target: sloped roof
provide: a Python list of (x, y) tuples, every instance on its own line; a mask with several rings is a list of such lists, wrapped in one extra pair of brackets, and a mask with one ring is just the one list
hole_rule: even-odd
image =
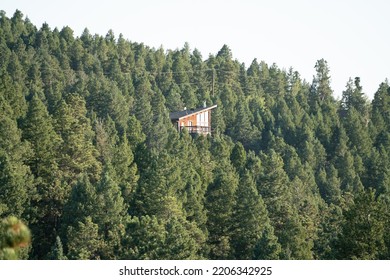
[(213, 109), (217, 107), (217, 105), (213, 105), (211, 106), (205, 107), (193, 109), (194, 110), (186, 110), (174, 112), (170, 113), (169, 116), (171, 120), (178, 120), (182, 118), (186, 117), (199, 113)]

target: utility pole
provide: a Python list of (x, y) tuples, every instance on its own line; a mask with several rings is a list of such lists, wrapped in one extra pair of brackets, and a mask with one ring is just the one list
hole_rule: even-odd
[(212, 73), (212, 95), (214, 98), (214, 95), (215, 91), (214, 93), (215, 87), (215, 71), (213, 68)]

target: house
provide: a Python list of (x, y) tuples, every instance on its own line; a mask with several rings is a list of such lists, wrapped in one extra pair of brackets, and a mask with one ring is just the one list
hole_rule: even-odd
[(177, 130), (180, 131), (184, 128), (191, 134), (201, 134), (206, 135), (211, 134), (211, 113), (212, 109), (217, 108), (217, 104), (212, 106), (206, 106), (199, 108), (188, 110), (185, 107), (183, 111), (173, 112), (169, 114), (171, 121), (174, 125)]

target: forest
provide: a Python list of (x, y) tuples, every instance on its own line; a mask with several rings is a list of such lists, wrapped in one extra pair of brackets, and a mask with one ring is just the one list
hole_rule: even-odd
[[(287, 259), (390, 259), (390, 86), (387, 80), (380, 84), (371, 101), (366, 97), (359, 77), (350, 78), (338, 99), (330, 86), (331, 72), (325, 58), (313, 62), (313, 81), (306, 81), (292, 68), (286, 70), (256, 59), (248, 66), (234, 59), (231, 50), (225, 45), (214, 55), (204, 58), (197, 49), (191, 50), (187, 43), (180, 49), (172, 50), (156, 49), (129, 40), (111, 30), (104, 36), (90, 33), (87, 27), (78, 38), (70, 27), (51, 29), (47, 23), (38, 28), (18, 10), (10, 17), (0, 11), (0, 258), (41, 259), (125, 259), (129, 260), (168, 259)], [(204, 101), (208, 105), (217, 105), (212, 114), (212, 134), (207, 136), (178, 132), (169, 120), (169, 112), (204, 106)]]

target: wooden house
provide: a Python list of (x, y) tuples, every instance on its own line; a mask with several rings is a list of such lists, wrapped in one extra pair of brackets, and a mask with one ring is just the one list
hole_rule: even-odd
[(199, 108), (189, 110), (185, 109), (183, 111), (173, 112), (169, 115), (172, 122), (175, 127), (179, 131), (185, 128), (189, 133), (194, 134), (202, 134), (204, 135), (211, 134), (211, 113), (212, 109), (217, 108), (217, 104), (212, 106), (206, 106)]

